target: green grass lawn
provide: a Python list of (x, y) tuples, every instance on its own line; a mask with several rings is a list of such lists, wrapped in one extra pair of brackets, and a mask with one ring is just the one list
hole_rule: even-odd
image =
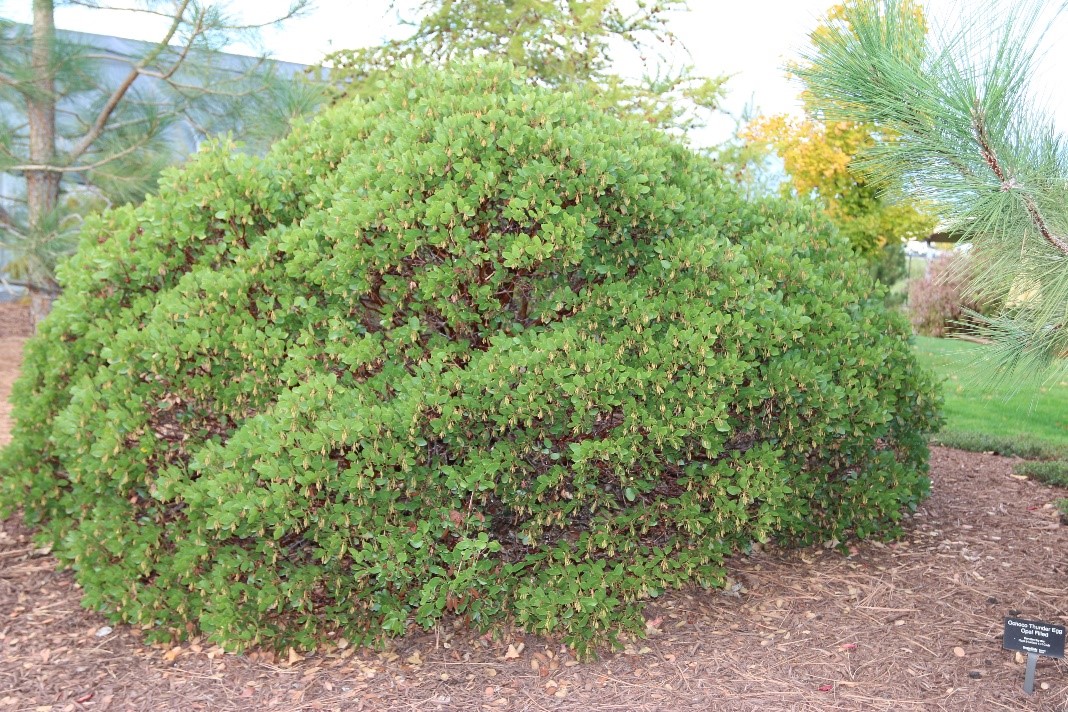
[[(1034, 379), (991, 385), (985, 383), (978, 375), (986, 346), (952, 339), (941, 339), (917, 336), (915, 340), (917, 352), (921, 361), (935, 372), (944, 383), (945, 409), (945, 442), (950, 445), (957, 436), (977, 436), (975, 440), (1030, 442), (1040, 446), (1049, 446), (1050, 452), (1042, 453), (1040, 457), (1064, 456), (1068, 451), (1068, 378), (1050, 382)], [(1036, 455), (1025, 452), (1015, 452), (1025, 457)]]

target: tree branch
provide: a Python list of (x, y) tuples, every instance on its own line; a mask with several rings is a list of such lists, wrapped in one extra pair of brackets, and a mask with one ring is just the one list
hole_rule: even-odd
[(86, 152), (89, 148), (102, 134), (112, 114), (135, 81), (142, 74), (144, 69), (163, 52), (173, 38), (180, 26), (191, 0), (182, 0), (181, 4), (175, 11), (172, 24), (165, 36), (154, 49), (132, 68), (130, 72), (109, 97), (90, 130), (75, 147), (69, 155), (69, 160), (73, 162)]
[(147, 136), (145, 139), (93, 163), (71, 166), (40, 165), (30, 164), (11, 166), (6, 170), (18, 172), (34, 171), (56, 173), (75, 173), (92, 171), (143, 148), (148, 143)]
[(79, 6), (91, 9), (114, 11), (119, 11), (150, 15), (171, 19), (173, 16), (172, 14), (146, 8), (128, 7), (109, 5), (88, 0), (66, 0), (67, 4)]
[[(202, 86), (187, 84), (175, 81), (172, 79), (164, 79), (169, 86), (180, 92), (184, 91), (206, 96), (223, 96), (235, 98), (252, 95), (261, 91), (261, 87), (251, 87), (240, 91), (234, 90), (217, 90)], [(235, 78), (234, 82), (251, 75), (251, 73), (241, 75)], [(157, 77), (157, 74), (147, 73), (146, 76)]]
[(180, 52), (178, 57), (167, 71), (162, 73), (150, 72), (142, 70), (142, 74), (166, 81), (172, 77), (186, 60), (193, 44), (198, 36), (203, 33), (204, 29), (202, 16), (197, 16), (195, 27), (191, 32), (188, 40)]
[(266, 21), (261, 23), (257, 23), (234, 25), (223, 24), (219, 25), (219, 29), (235, 31), (258, 30), (277, 25), (300, 15), (308, 8), (309, 0), (297, 0), (285, 14), (272, 20)]
[[(167, 114), (154, 116), (144, 116), (128, 120), (109, 124), (108, 129), (111, 132), (126, 128), (148, 123), (158, 122), (161, 117), (167, 117)], [(175, 111), (170, 113), (170, 116), (176, 116), (179, 112)]]
[(16, 280), (12, 281), (5, 280), (4, 283), (10, 286), (21, 287), (29, 290), (47, 294), (51, 296), (58, 296), (63, 292), (57, 287), (39, 285), (24, 281), (20, 281)]
[[(1022, 187), (1009, 175), (994, 152), (985, 124), (983, 115), (981, 111), (972, 111), (972, 117), (973, 131), (980, 149), (981, 156), (1001, 183), (1001, 191), (1008, 192)], [(1025, 192), (1021, 192), (1020, 196), (1027, 212), (1034, 226), (1048, 243), (1063, 254), (1068, 257), (1068, 241), (1052, 232), (1033, 198)]]

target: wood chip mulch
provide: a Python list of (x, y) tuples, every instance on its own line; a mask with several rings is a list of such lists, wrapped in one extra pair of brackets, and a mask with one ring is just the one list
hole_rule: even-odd
[[(905, 538), (892, 544), (860, 543), (844, 554), (819, 547), (800, 551), (758, 551), (731, 561), (732, 586), (726, 591), (692, 590), (665, 595), (646, 608), (649, 636), (591, 663), (576, 662), (558, 642), (508, 631), (495, 641), (448, 627), (398, 640), (388, 651), (365, 651), (342, 645), (311, 656), (229, 655), (201, 640), (164, 648), (145, 646), (134, 628), (115, 626), (79, 606), (80, 593), (70, 574), (56, 571), (54, 558), (34, 546), (30, 533), (15, 518), (0, 525), (0, 709), (40, 712), (90, 710), (571, 710), (583, 712), (717, 710), (1068, 710), (1068, 663), (1041, 657), (1033, 697), (1022, 693), (1024, 665), (1021, 657), (1000, 647), (1004, 615), (1068, 624), (1068, 532), (1051, 503), (1068, 494), (1013, 475), (1010, 458), (934, 448), (932, 460), (933, 495), (907, 523)], [(3, 414), (18, 344), (0, 338), (0, 444), (6, 435)]]
[[(22, 338), (31, 336), (33, 332), (33, 326), (29, 306), (22, 302), (0, 302), (0, 341), (16, 337)], [(5, 363), (1, 359), (0, 364)]]

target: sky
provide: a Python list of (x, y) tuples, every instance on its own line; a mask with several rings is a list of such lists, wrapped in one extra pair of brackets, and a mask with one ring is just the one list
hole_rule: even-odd
[[(728, 115), (716, 117), (707, 128), (691, 138), (696, 145), (711, 145), (730, 137), (734, 120), (749, 103), (763, 113), (798, 113), (797, 86), (786, 77), (783, 66), (805, 46), (807, 35), (834, 0), (690, 0), (690, 11), (672, 16), (670, 26), (687, 53), (675, 48), (668, 51), (675, 62), (691, 63), (699, 75), (731, 75), (725, 108)], [(378, 44), (382, 39), (406, 32), (389, 10), (390, 0), (315, 0), (315, 8), (305, 16), (287, 22), (281, 29), (265, 31), (262, 36), (264, 47), (274, 58), (301, 63), (315, 63), (328, 51)], [(1068, 18), (1060, 18), (1047, 36), (1041, 74), (1034, 83), (1037, 95), (1058, 118), (1061, 129), (1068, 129), (1068, 92), (1063, 91), (1064, 76), (1068, 76)], [(60, 28), (150, 40), (161, 34), (158, 19), (127, 12), (107, 12), (71, 6), (57, 8), (56, 21)], [(960, 21), (989, 11), (990, 0), (926, 0), (927, 15), (933, 27), (950, 27)], [(265, 20), (287, 7), (287, 0), (231, 0), (229, 8), (250, 20)], [(0, 16), (29, 23), (31, 0), (0, 0)], [(638, 57), (621, 54), (616, 71), (626, 76), (641, 73), (642, 66)], [(1047, 0), (1050, 7), (1062, 0)], [(113, 5), (131, 0), (115, 0)]]

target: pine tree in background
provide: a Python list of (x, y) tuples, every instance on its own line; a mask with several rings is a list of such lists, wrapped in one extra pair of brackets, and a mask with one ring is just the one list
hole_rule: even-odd
[(1029, 81), (1034, 76), (1047, 5), (1037, 2), (1018, 3), (1006, 10), (991, 4), (972, 15), (983, 19), (936, 43), (905, 0), (856, 0), (848, 4), (844, 17), (851, 27), (816, 36), (799, 72), (830, 118), (870, 123), (898, 137), (892, 143), (877, 143), (865, 152), (859, 167), (880, 186), (899, 187), (934, 206), (941, 219), (974, 244), (969, 291), (977, 299), (1005, 305), (995, 316), (979, 317), (978, 333), (994, 342), (992, 372), (1064, 370), (1068, 339), (1068, 151), (1050, 116), (1041, 111), (1031, 97)]
[[(183, 121), (202, 137), (232, 133), (256, 150), (288, 131), (289, 120), (318, 106), (322, 91), (276, 75), (262, 57), (221, 59), (220, 52), (235, 43), (251, 44), (259, 28), (293, 17), (308, 8), (308, 0), (297, 0), (280, 16), (263, 23), (245, 23), (229, 12), (226, 3), (180, 0), (110, 3), (105, 0), (32, 0), (32, 25), (24, 26), (0, 19), (0, 173), (9, 178), (0, 187), (0, 249), (7, 252), (8, 261), (0, 266), (0, 278), (28, 289), (34, 322), (44, 317), (60, 287), (55, 277), (55, 265), (73, 250), (83, 217), (99, 208), (140, 200), (153, 188), (162, 169), (184, 158), (175, 143), (175, 126)], [(83, 37), (56, 32), (55, 8), (62, 3), (160, 20), (160, 33), (155, 42), (127, 43), (123, 51), (88, 45)]]

